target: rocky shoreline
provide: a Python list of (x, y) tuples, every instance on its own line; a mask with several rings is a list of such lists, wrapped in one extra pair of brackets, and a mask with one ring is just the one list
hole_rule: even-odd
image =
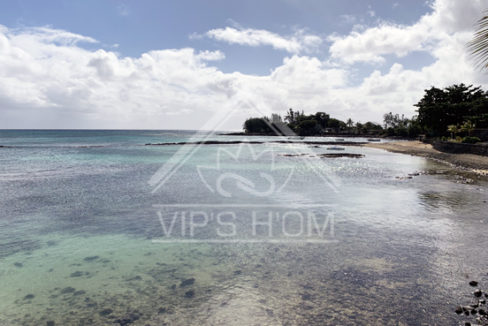
[(332, 145), (351, 146), (355, 146), (367, 144), (366, 142), (359, 142), (343, 141), (339, 142), (335, 141), (288, 141), (284, 140), (268, 141), (257, 141), (237, 140), (227, 141), (207, 140), (209, 141), (185, 142), (176, 142), (154, 143), (146, 143), (145, 146), (163, 146), (186, 145), (214, 145), (237, 144), (263, 144), (267, 143), (284, 144), (297, 144), (320, 145)]

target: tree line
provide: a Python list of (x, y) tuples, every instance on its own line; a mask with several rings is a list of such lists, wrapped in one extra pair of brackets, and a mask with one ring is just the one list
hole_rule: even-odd
[(243, 127), (246, 134), (261, 134), (266, 135), (283, 134), (283, 130), (290, 130), (301, 136), (317, 136), (331, 134), (371, 135), (404, 137), (413, 138), (423, 134), (429, 137), (448, 137), (453, 138), (463, 136), (468, 143), (478, 141), (470, 135), (476, 128), (488, 128), (488, 93), (473, 85), (457, 84), (442, 89), (434, 87), (426, 90), (424, 95), (416, 105), (418, 114), (410, 118), (390, 112), (384, 115), (383, 124), (369, 121), (365, 123), (355, 122), (350, 118), (345, 121), (335, 118), (324, 112), (317, 112), (313, 114), (305, 114), (303, 110), (301, 111), (290, 108), (283, 117), (277, 114), (273, 114), (269, 117), (251, 118), (246, 120)]

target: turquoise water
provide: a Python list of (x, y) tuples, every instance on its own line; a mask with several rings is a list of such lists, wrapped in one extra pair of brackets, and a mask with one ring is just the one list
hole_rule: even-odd
[[(204, 145), (181, 157), (180, 146), (143, 146), (147, 143), (188, 141), (195, 133), (188, 131), (67, 131), (0, 131), (0, 145), (11, 146), (0, 150), (0, 325), (135, 325), (433, 325), (457, 325), (459, 321), (453, 312), (455, 305), (466, 302), (470, 295), (467, 280), (486, 278), (487, 183), (477, 178), (468, 183), (452, 168), (426, 159), (359, 147), (347, 147), (343, 152), (363, 154), (362, 158), (319, 158), (318, 154), (334, 152), (323, 146), (313, 147), (304, 144)], [(197, 212), (195, 223), (210, 222), (190, 236), (179, 232), (189, 226), (177, 219), (170, 237), (161, 226), (160, 216), (169, 226), (175, 214)], [(300, 217), (309, 213), (331, 218), (323, 236), (304, 234)], [(219, 236), (214, 214), (233, 213), (236, 232), (232, 237)], [(179, 167), (156, 189), (160, 169), (170, 161)], [(262, 220), (271, 212), (273, 219), (254, 234), (251, 227), (253, 212)], [(210, 139), (242, 139), (238, 137), (213, 135)], [(273, 138), (258, 137), (251, 140), (273, 141)], [(284, 227), (282, 217), (289, 213)]]

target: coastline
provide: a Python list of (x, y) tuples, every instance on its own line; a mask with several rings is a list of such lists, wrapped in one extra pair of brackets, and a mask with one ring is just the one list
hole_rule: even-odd
[(392, 152), (424, 157), (436, 160), (464, 170), (473, 173), (484, 176), (488, 176), (488, 157), (474, 154), (456, 154), (441, 152), (433, 148), (432, 145), (416, 141), (411, 140), (409, 141), (402, 141), (383, 143), (370, 143), (362, 145), (361, 146), (386, 150)]

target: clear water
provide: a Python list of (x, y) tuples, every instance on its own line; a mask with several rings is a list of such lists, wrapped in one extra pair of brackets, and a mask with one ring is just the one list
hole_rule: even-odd
[[(149, 182), (165, 163), (171, 162), (181, 146), (143, 146), (147, 143), (188, 141), (195, 134), (186, 131), (0, 131), (0, 145), (12, 146), (0, 149), (0, 325), (102, 325), (437, 325), (457, 325), (459, 321), (453, 312), (455, 306), (466, 301), (470, 294), (466, 284), (469, 279), (484, 280), (486, 275), (487, 247), (487, 182), (478, 178), (471, 184), (461, 183), (457, 171), (426, 159), (359, 147), (347, 147), (345, 152), (364, 154), (363, 158), (318, 158), (311, 155), (329, 152), (326, 146), (312, 147), (301, 144), (209, 145), (198, 147), (157, 191)], [(217, 239), (215, 229), (198, 230), (198, 242), (172, 241), (161, 243), (152, 240), (185, 240), (181, 235), (174, 238), (165, 238), (158, 214), (163, 206), (166, 222), (176, 211), (196, 206), (200, 210), (210, 213), (225, 209), (235, 212), (238, 233), (234, 239), (249, 239), (250, 211), (260, 205), (280, 215), (290, 210), (312, 210), (319, 215), (334, 212), (334, 231), (325, 242), (310, 242), (302, 235), (295, 237), (273, 236), (271, 243), (266, 232), (259, 234), (258, 241), (214, 243), (205, 240)], [(225, 172), (232, 172), (252, 182), (252, 187), (262, 192), (267, 188), (261, 172), (269, 172), (281, 187), (264, 196), (244, 191), (232, 177), (221, 184), (232, 196), (226, 198), (216, 191), (215, 181)], [(264, 154), (253, 159), (252, 152), (273, 154), (274, 170), (270, 170), (270, 156)], [(290, 218), (289, 231), (299, 231), (300, 223)], [(242, 139), (234, 136), (213, 136), (213, 139)], [(224, 153), (237, 153), (240, 148), (242, 155), (236, 159)], [(425, 173), (408, 178), (409, 174), (421, 171)], [(335, 184), (335, 192), (328, 183), (331, 179)], [(284, 156), (304, 152), (303, 156)], [(265, 137), (251, 139), (273, 140)], [(220, 156), (220, 169), (216, 168)]]

